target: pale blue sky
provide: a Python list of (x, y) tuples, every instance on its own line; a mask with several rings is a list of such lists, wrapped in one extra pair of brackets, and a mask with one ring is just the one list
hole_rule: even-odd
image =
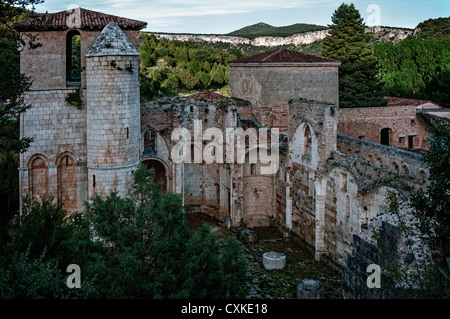
[[(331, 15), (340, 4), (353, 2), (368, 25), (378, 24), (385, 26), (414, 28), (418, 23), (431, 18), (450, 17), (450, 0), (402, 0), (398, 1), (390, 0), (346, 1), (338, 0), (186, 0), (46, 0), (43, 4), (37, 5), (36, 11), (52, 13), (76, 7), (80, 7), (101, 12), (144, 21), (148, 23), (147, 31), (182, 33), (188, 33), (225, 34), (246, 26), (260, 22), (264, 22), (274, 26), (284, 26), (296, 23), (308, 23), (322, 25), (331, 24)], [(369, 6), (373, 4), (377, 6)]]

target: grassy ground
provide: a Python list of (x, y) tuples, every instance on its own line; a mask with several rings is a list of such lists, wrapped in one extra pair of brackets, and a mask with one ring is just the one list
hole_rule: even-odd
[[(248, 263), (249, 287), (249, 293), (248, 298), (253, 299), (296, 299), (296, 287), (301, 281), (307, 278), (309, 279), (320, 280), (325, 289), (324, 296), (325, 299), (338, 299), (342, 298), (341, 282), (338, 274), (327, 266), (314, 260), (313, 256), (292, 240), (283, 238), (281, 233), (272, 228), (266, 227), (260, 227), (251, 229), (257, 233), (258, 239), (258, 243), (250, 244), (245, 244), (242, 257), (246, 259)], [(187, 214), (188, 221), (191, 227), (195, 228), (199, 226), (204, 222), (209, 224), (218, 237), (232, 236), (235, 234), (231, 230), (218, 224), (216, 220), (209, 216), (202, 214)], [(266, 270), (263, 265), (262, 260), (263, 252), (274, 251), (285, 253), (286, 257), (286, 268), (281, 270)]]

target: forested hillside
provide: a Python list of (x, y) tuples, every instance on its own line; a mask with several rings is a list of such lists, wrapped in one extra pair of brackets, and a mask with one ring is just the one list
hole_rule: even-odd
[(429, 38), (433, 38), (441, 40), (450, 40), (450, 17), (445, 18), (430, 19), (418, 24), (417, 28), (420, 29), (419, 33), (421, 37), (425, 39)]
[(275, 27), (265, 23), (260, 22), (256, 24), (245, 27), (227, 34), (227, 35), (234, 36), (244, 37), (249, 39), (253, 39), (260, 36), (285, 37), (290, 36), (294, 34), (300, 33), (327, 29), (327, 27), (318, 25), (310, 24), (299, 23), (287, 26)]
[(155, 36), (143, 33), (143, 43), (141, 49), (141, 70), (140, 74), (141, 90), (141, 95), (144, 100), (151, 99), (161, 95), (175, 95), (179, 93), (188, 93), (196, 90), (215, 89), (226, 95), (229, 94), (229, 72), (228, 61), (238, 58), (242, 56), (242, 52), (237, 49), (233, 49), (226, 51), (222, 51), (216, 48), (207, 47), (191, 41), (184, 42), (178, 41), (171, 41), (162, 39), (158, 40)]
[(438, 40), (432, 37), (423, 40), (420, 36), (415, 36), (407, 39), (396, 45), (389, 43), (374, 44), (373, 49), (374, 55), (378, 61), (378, 78), (382, 87), (382, 91), (385, 96), (431, 100), (445, 107), (450, 107), (450, 41)]

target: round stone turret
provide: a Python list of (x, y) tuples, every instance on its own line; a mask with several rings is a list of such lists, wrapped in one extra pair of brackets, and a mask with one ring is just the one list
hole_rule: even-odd
[(95, 194), (106, 195), (115, 189), (118, 193), (125, 196), (132, 180), (132, 172), (136, 169), (139, 162), (140, 120), (140, 99), (138, 74), (139, 62), (139, 53), (120, 27), (115, 23), (111, 22), (106, 25), (86, 55), (87, 111), (87, 158), (89, 189), (89, 198)]

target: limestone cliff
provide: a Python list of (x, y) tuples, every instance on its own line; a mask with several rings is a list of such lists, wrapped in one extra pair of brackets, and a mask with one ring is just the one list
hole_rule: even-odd
[[(257, 37), (252, 40), (243, 37), (222, 35), (190, 34), (164, 33), (154, 33), (158, 39), (162, 38), (163, 39), (185, 41), (191, 40), (197, 42), (210, 42), (214, 43), (221, 42), (235, 45), (246, 44), (256, 46), (273, 47), (285, 45), (296, 45), (296, 46), (313, 43), (324, 39), (328, 35), (329, 31), (327, 30), (320, 30), (318, 31), (314, 31), (294, 34), (294, 35), (286, 37), (275, 37), (269, 36)], [(374, 33), (376, 40), (380, 42), (385, 42), (389, 41), (395, 43), (401, 42), (403, 40), (407, 37), (414, 34), (414, 30), (408, 29), (403, 29), (384, 27), (371, 27), (366, 28), (366, 32)]]

